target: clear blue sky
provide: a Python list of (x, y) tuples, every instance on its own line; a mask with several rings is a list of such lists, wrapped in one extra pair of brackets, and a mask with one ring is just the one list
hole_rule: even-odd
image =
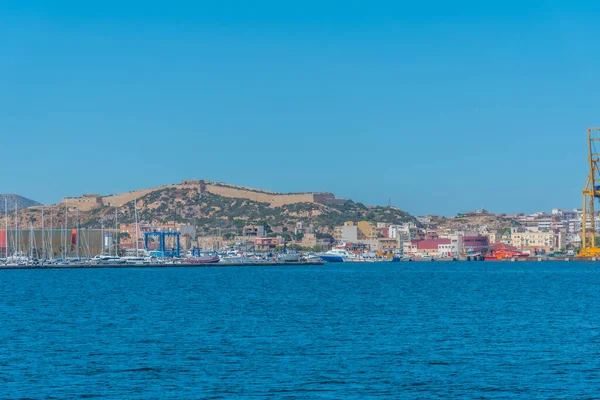
[(0, 192), (14, 192), (47, 203), (88, 192), (113, 193), (194, 178), (201, 178), (281, 191), (327, 191), (368, 204), (393, 204), (412, 213), (450, 215), (482, 207), (495, 212), (535, 211), (554, 207), (577, 208), (586, 175), (586, 127), (600, 124), (600, 22), (599, 2), (531, 1), (449, 1), (411, 2), (343, 1), (157, 1), (5, 0), (0, 3), (0, 126), (4, 171)]

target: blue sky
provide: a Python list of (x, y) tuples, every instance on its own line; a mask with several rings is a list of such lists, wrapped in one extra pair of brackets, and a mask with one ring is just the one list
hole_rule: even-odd
[(0, 124), (4, 169), (0, 192), (15, 192), (45, 203), (88, 192), (113, 193), (194, 178), (220, 181), (280, 191), (327, 191), (368, 204), (393, 204), (414, 214), (451, 214), (483, 207), (495, 212), (529, 212), (556, 207), (580, 207), (580, 193), (586, 177), (586, 127), (600, 125), (599, 62), (600, 25), (596, 20), (600, 4), (582, 2), (534, 1), (327, 2), (323, 1), (51, 1), (0, 1)]

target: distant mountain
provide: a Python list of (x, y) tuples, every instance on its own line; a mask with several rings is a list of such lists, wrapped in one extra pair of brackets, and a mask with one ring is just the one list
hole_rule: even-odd
[(0, 194), (0, 212), (5, 213), (5, 198), (7, 199), (8, 211), (10, 212), (15, 210), (15, 203), (18, 209), (26, 208), (28, 207), (41, 205), (41, 203), (35, 201), (16, 194)]

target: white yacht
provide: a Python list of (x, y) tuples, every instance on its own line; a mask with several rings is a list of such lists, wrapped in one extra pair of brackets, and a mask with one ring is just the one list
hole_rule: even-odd
[(6, 258), (6, 265), (11, 266), (24, 266), (29, 264), (30, 258), (22, 252), (17, 252), (12, 255)]
[(233, 256), (229, 256), (221, 257), (220, 260), (221, 263), (231, 263), (235, 264), (240, 263), (263, 263), (268, 261), (258, 258), (251, 257), (243, 255), (235, 255)]
[(91, 260), (97, 264), (122, 264), (126, 262), (125, 260), (124, 260), (120, 257), (112, 255), (97, 255)]
[(158, 259), (156, 257), (144, 256), (126, 256), (119, 258), (125, 263), (129, 265), (148, 265), (150, 264), (157, 263)]

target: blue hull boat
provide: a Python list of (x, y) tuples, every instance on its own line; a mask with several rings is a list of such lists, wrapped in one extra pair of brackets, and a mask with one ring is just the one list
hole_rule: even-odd
[(342, 257), (337, 255), (330, 255), (324, 254), (319, 256), (324, 262), (342, 262), (344, 261)]

